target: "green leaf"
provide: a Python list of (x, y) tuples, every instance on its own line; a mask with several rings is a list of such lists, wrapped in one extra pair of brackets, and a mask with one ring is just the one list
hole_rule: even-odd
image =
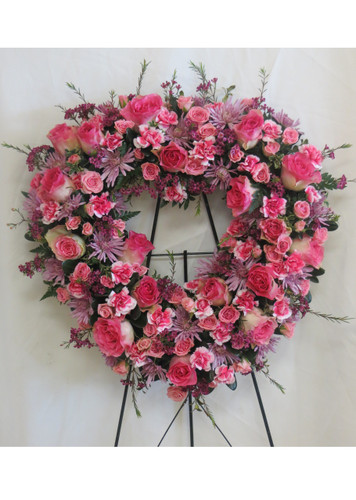
[(33, 237), (30, 235), (32, 234), (28, 232), (27, 234), (26, 232), (24, 236), (26, 240), (33, 242), (35, 241)]
[(68, 275), (72, 273), (77, 264), (77, 261), (75, 260), (67, 260), (62, 263), (62, 267), (65, 274)]
[(335, 221), (329, 221), (327, 224), (327, 230), (329, 231), (333, 231), (337, 230), (339, 226), (338, 225)]
[(29, 197), (29, 193), (24, 191), (21, 191), (22, 195), (27, 198)]
[(237, 383), (236, 376), (234, 376), (234, 382), (231, 384), (227, 384), (227, 387), (232, 390), (234, 390), (232, 391), (236, 390), (237, 386)]
[(131, 211), (133, 212), (126, 211), (128, 212), (124, 212), (120, 217), (123, 221), (127, 221), (136, 216), (140, 214), (140, 211)]
[(261, 190), (256, 190), (253, 196), (252, 202), (249, 208), (249, 211), (248, 211), (250, 214), (255, 210), (261, 206), (262, 206), (262, 200), (263, 194)]
[(41, 297), (40, 301), (44, 300), (45, 299), (50, 297), (54, 297), (56, 296), (56, 292), (53, 288), (49, 288), (45, 294)]

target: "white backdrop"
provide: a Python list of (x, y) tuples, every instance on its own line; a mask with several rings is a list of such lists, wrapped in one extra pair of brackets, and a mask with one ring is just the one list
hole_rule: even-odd
[[(189, 61), (204, 62), (209, 76), (219, 78), (217, 86), (226, 87), (234, 82), (241, 97), (257, 96), (259, 86), (258, 71), (263, 65), (271, 75), (266, 96), (269, 104), (301, 122), (301, 128), (312, 143), (321, 149), (327, 143), (331, 148), (347, 142), (356, 144), (356, 50), (347, 49), (145, 49), (1, 49), (0, 140), (17, 145), (28, 144), (35, 146), (48, 142), (44, 136), (54, 125), (63, 121), (62, 113), (56, 104), (73, 107), (80, 102), (64, 83), (72, 82), (83, 91), (89, 102), (103, 102), (112, 88), (123, 94), (135, 91), (140, 63), (144, 58), (151, 61), (142, 89), (144, 93), (160, 92), (160, 83), (167, 80), (175, 69), (186, 94), (194, 92), (198, 80), (188, 68)], [(1, 316), (0, 385), (1, 389), (0, 446), (113, 446), (123, 391), (119, 376), (106, 367), (98, 350), (64, 349), (60, 347), (74, 323), (68, 311), (53, 299), (39, 302), (44, 290), (40, 276), (29, 279), (18, 273), (17, 266), (29, 259), (31, 244), (23, 239), (24, 227), (11, 231), (5, 225), (15, 219), (10, 207), (21, 207), (22, 200), (21, 190), (26, 190), (31, 176), (26, 170), (23, 155), (1, 148)], [(262, 374), (257, 376), (275, 446), (356, 446), (356, 321), (339, 325), (309, 315), (298, 324), (293, 340), (282, 339), (276, 353), (269, 356), (271, 375), (286, 388), (286, 395), (281, 394)], [(348, 189), (331, 193), (330, 200), (335, 212), (341, 214), (339, 231), (330, 234), (323, 266), (327, 271), (318, 285), (312, 285), (313, 310), (355, 317), (356, 280), (355, 265), (356, 235), (355, 228), (356, 184), (350, 184)], [(206, 398), (217, 422), (233, 446), (268, 446), (267, 438), (250, 376), (240, 376), (235, 393), (223, 386)], [(166, 398), (164, 385), (158, 381), (146, 394), (138, 394), (138, 403), (143, 417), (137, 420), (129, 394), (119, 446), (156, 446), (179, 405)], [(200, 218), (194, 217), (193, 209), (186, 212), (165, 207), (160, 214), (156, 240), (156, 250), (212, 250), (214, 243), (204, 208)], [(206, 417), (195, 411), (195, 446), (224, 446), (225, 442)], [(356, 147), (339, 152), (335, 160), (324, 161), (324, 167), (336, 176), (356, 177)], [(164, 446), (189, 446), (188, 410), (184, 408), (163, 443)], [(143, 212), (130, 225), (135, 231), (149, 233), (153, 217), (154, 201), (142, 197), (134, 206)], [(210, 202), (220, 236), (224, 232), (230, 216), (217, 192)], [(158, 270), (164, 273), (166, 263), (162, 260), (152, 262)], [(189, 263), (190, 278), (194, 273), (194, 260)], [(182, 266), (178, 260), (177, 276), (182, 275)]]

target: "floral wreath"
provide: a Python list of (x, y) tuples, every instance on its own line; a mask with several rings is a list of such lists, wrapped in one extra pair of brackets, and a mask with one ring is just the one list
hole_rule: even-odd
[[(310, 310), (310, 282), (318, 282), (328, 232), (337, 229), (338, 217), (327, 204), (327, 190), (344, 188), (347, 182), (345, 176), (337, 179), (328, 173), (321, 173), (322, 161), (334, 157), (334, 151), (351, 145), (320, 150), (305, 140), (297, 122), (265, 105), (264, 95), (268, 76), (263, 68), (260, 72), (262, 87), (258, 98), (234, 100), (230, 86), (221, 99), (217, 99), (217, 78), (208, 80), (203, 65), (190, 64), (201, 80), (196, 96), (185, 96), (174, 74), (171, 81), (163, 83), (164, 98), (157, 94), (141, 95), (141, 83), (148, 64), (144, 60), (135, 94), (118, 96), (112, 91), (108, 101), (99, 105), (87, 102), (79, 88), (67, 83), (84, 102), (72, 109), (61, 108), (68, 123), (58, 124), (46, 135), (52, 144), (23, 149), (3, 144), (26, 154), (28, 171), (35, 172), (23, 202), (27, 217), (15, 209), (29, 226), (24, 238), (36, 243), (34, 259), (18, 268), (31, 278), (36, 270), (42, 274), (47, 290), (42, 299), (55, 296), (61, 304), (67, 304), (78, 324), (64, 345), (79, 348), (97, 346), (113, 371), (121, 375), (130, 372), (132, 389), (147, 389), (154, 380), (168, 381), (167, 395), (175, 401), (183, 401), (189, 392), (199, 400), (221, 383), (236, 388), (236, 373), (247, 374), (254, 370), (269, 374), (266, 356), (276, 345), (281, 337), (292, 337), (296, 323), (308, 312), (336, 320), (346, 320)], [(128, 221), (139, 212), (130, 212), (124, 202), (146, 190), (154, 198), (183, 208), (217, 190), (221, 190), (232, 213), (232, 220), (212, 257), (200, 263), (195, 279), (180, 286), (170, 276), (149, 275), (144, 259), (155, 248), (145, 235), (128, 229)]]

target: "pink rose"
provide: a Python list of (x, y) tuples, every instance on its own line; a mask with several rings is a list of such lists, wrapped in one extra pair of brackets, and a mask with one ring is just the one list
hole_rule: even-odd
[(101, 352), (107, 356), (111, 356), (118, 357), (128, 348), (133, 344), (134, 336), (134, 332), (131, 324), (127, 321), (121, 321), (117, 318), (100, 318), (94, 323), (93, 330), (93, 337)]
[(58, 260), (62, 261), (69, 260), (74, 260), (80, 258), (85, 252), (85, 244), (83, 240), (78, 236), (68, 232), (64, 226), (55, 226), (46, 233), (45, 238), (47, 240), (48, 244)]
[(262, 131), (263, 129), (264, 135), (263, 140), (267, 142), (278, 138), (281, 134), (282, 133), (281, 126), (272, 120), (266, 120), (263, 124)]
[(294, 239), (291, 247), (291, 251), (297, 253), (306, 265), (310, 265), (318, 269), (320, 267), (324, 257), (324, 249), (321, 243), (310, 237), (305, 234), (302, 239)]
[(234, 382), (235, 378), (233, 367), (229, 367), (223, 364), (224, 365), (221, 365), (215, 369), (215, 376), (214, 381), (218, 383), (231, 384)]
[(188, 312), (193, 312), (193, 311), (195, 308), (195, 304), (194, 300), (188, 297), (186, 297), (182, 299), (181, 304), (184, 309)]
[(60, 210), (60, 206), (58, 202), (54, 201), (48, 201), (46, 202), (45, 202), (40, 205), (40, 209), (42, 213), (42, 222), (47, 225), (52, 223), (56, 220)]
[(290, 338), (293, 336), (295, 327), (295, 323), (291, 322), (285, 322), (284, 324), (280, 326), (280, 330), (283, 335), (288, 338)]
[(265, 266), (261, 264), (254, 264), (249, 271), (246, 286), (252, 290), (257, 295), (273, 300), (278, 292), (278, 286), (274, 280), (272, 270), (270, 267)]
[(76, 154), (72, 154), (67, 160), (67, 162), (73, 164), (73, 165), (79, 162), (81, 159), (80, 155)]
[(263, 144), (262, 148), (263, 150), (263, 152), (267, 157), (275, 155), (280, 149), (280, 145), (278, 142), (274, 141), (270, 141), (266, 144)]
[(57, 125), (47, 134), (47, 138), (51, 141), (55, 150), (59, 153), (63, 155), (65, 154), (65, 150), (73, 150), (79, 148), (79, 143), (77, 137), (77, 127), (72, 126), (68, 126), (66, 123)]
[(87, 222), (83, 224), (82, 230), (82, 234), (88, 236), (92, 234), (93, 232), (93, 226), (88, 222)]
[(187, 389), (175, 386), (171, 386), (167, 388), (167, 396), (171, 399), (176, 402), (181, 402), (185, 400), (187, 396), (188, 392)]
[(286, 212), (286, 199), (277, 197), (267, 198), (265, 195), (263, 198), (263, 206), (261, 209), (262, 214), (263, 212), (264, 217), (270, 217), (274, 218), (279, 216), (277, 215), (284, 215)]
[(320, 244), (324, 244), (328, 237), (328, 232), (327, 228), (323, 227), (325, 228), (320, 228), (316, 229), (314, 234), (313, 236), (313, 240)]
[(246, 150), (250, 149), (256, 145), (258, 141), (262, 138), (262, 129), (264, 121), (262, 111), (255, 109), (253, 109), (248, 112), (248, 114), (243, 116), (240, 122), (233, 128), (237, 137), (239, 144)]
[(97, 309), (98, 315), (104, 318), (110, 318), (114, 317), (114, 312), (112, 308), (109, 305), (101, 303), (102, 304), (99, 304)]
[(209, 301), (211, 305), (218, 306), (228, 304), (231, 300), (231, 296), (228, 290), (228, 288), (225, 282), (222, 278), (217, 278), (213, 277), (205, 280), (202, 284), (198, 290), (198, 296)]
[(186, 174), (195, 176), (202, 175), (206, 170), (208, 165), (204, 165), (200, 159), (198, 158), (189, 158), (187, 164), (185, 168), (185, 172)]
[(277, 263), (282, 261), (283, 259), (283, 255), (279, 252), (277, 251), (277, 247), (274, 245), (264, 245), (263, 249), (265, 253), (267, 261), (273, 263)]
[(192, 105), (193, 101), (192, 97), (182, 96), (180, 96), (177, 101), (178, 108), (186, 112), (189, 110)]
[(58, 301), (62, 303), (66, 303), (69, 300), (70, 296), (68, 290), (65, 288), (60, 287), (56, 289), (57, 297)]
[(85, 297), (87, 293), (87, 289), (86, 288), (82, 283), (70, 282), (67, 287), (70, 294), (72, 296), (79, 299)]
[(73, 190), (73, 185), (71, 181), (67, 176), (63, 174), (59, 167), (55, 167), (46, 170), (41, 180), (41, 184), (37, 191), (39, 198), (44, 202), (48, 201), (52, 201), (63, 202), (69, 198)]
[(88, 281), (89, 277), (91, 273), (91, 269), (90, 268), (86, 263), (81, 262), (76, 265), (76, 266), (71, 276), (72, 276), (73, 280)]
[(292, 244), (292, 239), (287, 235), (282, 235), (284, 234), (280, 235), (277, 241), (276, 251), (281, 254), (284, 255), (290, 248)]
[(208, 121), (210, 115), (210, 111), (207, 109), (203, 108), (199, 106), (195, 106), (191, 107), (187, 115), (187, 118), (191, 120), (191, 121), (195, 123), (202, 124)]
[(68, 218), (65, 224), (66, 227), (69, 231), (78, 229), (79, 226), (81, 222), (81, 217), (79, 216), (75, 216)]
[(117, 120), (114, 124), (115, 129), (122, 135), (125, 133), (126, 133), (127, 129), (132, 128), (135, 126), (134, 122), (120, 119), (121, 120)]
[(140, 265), (142, 264), (147, 254), (155, 248), (152, 244), (147, 238), (144, 234), (133, 232), (135, 231), (130, 231), (128, 237), (125, 241), (123, 254), (121, 258), (123, 262), (127, 262), (131, 264), (135, 264), (136, 263)]
[(103, 143), (105, 139), (102, 130), (102, 118), (98, 115), (87, 121), (83, 121), (81, 125), (77, 131), (77, 136), (80, 143), (81, 148), (85, 153), (90, 154), (96, 150), (97, 146)]
[(153, 278), (148, 276), (144, 276), (141, 280), (138, 285), (133, 292), (133, 296), (136, 298), (138, 305), (141, 309), (147, 309), (160, 301), (161, 296), (157, 286), (157, 281)]
[(98, 193), (102, 191), (103, 189), (103, 182), (99, 173), (95, 171), (91, 171), (87, 170), (82, 173), (81, 177), (81, 181), (82, 187), (81, 189), (83, 193), (87, 194)]
[(297, 221), (294, 225), (294, 227), (297, 232), (302, 232), (306, 225), (306, 222), (303, 220), (299, 220), (301, 221)]
[(212, 315), (205, 317), (199, 320), (198, 324), (199, 326), (200, 327), (206, 330), (211, 330), (209, 331), (215, 330), (218, 326), (219, 323), (217, 319), (213, 313)]
[(232, 147), (229, 153), (229, 158), (231, 162), (236, 163), (240, 161), (243, 158), (244, 154), (238, 145), (236, 145)]
[(270, 243), (276, 244), (280, 236), (286, 234), (287, 229), (284, 220), (277, 218), (269, 218), (260, 221), (259, 226), (262, 232), (262, 238), (266, 239)]
[(141, 167), (143, 175), (143, 178), (148, 181), (151, 181), (156, 179), (159, 175), (160, 170), (158, 166), (159, 165), (157, 165), (153, 163), (147, 162), (143, 164), (142, 163)]
[(251, 186), (249, 181), (246, 176), (238, 176), (240, 177), (234, 178), (230, 181), (230, 185), (231, 189), (227, 193), (227, 207), (232, 209), (232, 213), (235, 218), (248, 210), (252, 201), (252, 197), (254, 190)]
[(152, 337), (157, 335), (158, 333), (157, 328), (155, 325), (148, 323), (144, 326), (143, 330), (144, 334), (148, 337)]
[(310, 206), (308, 202), (304, 201), (296, 201), (294, 205), (294, 214), (298, 217), (302, 219), (309, 217), (310, 213)]
[(207, 124), (202, 125), (198, 128), (198, 132), (200, 136), (202, 139), (206, 139), (211, 138), (215, 136), (217, 132), (216, 127), (210, 123), (205, 123)]
[(264, 162), (260, 163), (256, 163), (251, 170), (251, 172), (252, 176), (255, 182), (264, 183), (268, 183), (270, 179), (270, 171), (268, 165)]
[(191, 366), (190, 361), (190, 356), (189, 355), (181, 357), (176, 356), (172, 358), (167, 374), (166, 374), (171, 383), (177, 386), (189, 386), (197, 384), (197, 375), (195, 369)]
[(299, 152), (294, 154), (284, 156), (282, 163), (281, 179), (284, 186), (293, 191), (300, 191), (305, 189), (309, 184), (322, 182), (320, 171), (316, 170), (311, 160), (305, 155)]
[(126, 361), (122, 360), (112, 367), (112, 370), (116, 373), (121, 375), (125, 375), (128, 373), (129, 369), (126, 363)]
[(177, 341), (174, 348), (174, 353), (178, 356), (184, 356), (188, 354), (191, 349), (194, 345), (194, 341), (190, 338), (186, 338), (186, 339)]
[(287, 127), (284, 131), (282, 137), (282, 142), (289, 145), (294, 144), (298, 141), (299, 135), (298, 131), (290, 127)]
[(266, 317), (261, 317), (261, 320), (253, 330), (252, 333), (252, 342), (258, 346), (267, 345), (271, 338), (278, 325), (275, 319)]
[(237, 217), (237, 218), (233, 219), (227, 229), (227, 234), (228, 234), (234, 237), (240, 237), (244, 235), (248, 229), (248, 226), (245, 221), (244, 222), (241, 218)]
[(225, 305), (219, 312), (219, 320), (224, 323), (234, 323), (238, 320), (240, 316), (240, 312), (232, 306), (230, 306)]
[(125, 107), (121, 111), (121, 115), (127, 120), (132, 120), (135, 124), (140, 125), (148, 122), (152, 119), (157, 116), (162, 106), (162, 100), (160, 96), (156, 94), (151, 94), (144, 96), (138, 96), (129, 101)]
[(205, 347), (198, 347), (191, 356), (190, 358), (190, 362), (193, 368), (200, 370), (209, 371), (210, 371), (211, 367), (211, 364), (214, 360), (214, 354), (211, 352)]
[(172, 140), (167, 146), (163, 147), (160, 153), (160, 164), (164, 170), (172, 173), (181, 171), (183, 172), (187, 162), (188, 156), (186, 150), (175, 143)]

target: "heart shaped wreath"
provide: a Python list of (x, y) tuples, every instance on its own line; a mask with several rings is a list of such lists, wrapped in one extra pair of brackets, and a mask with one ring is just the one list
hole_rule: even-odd
[[(157, 94), (141, 95), (141, 82), (148, 65), (144, 60), (136, 93), (128, 96), (110, 94), (110, 100), (100, 105), (88, 103), (79, 89), (68, 83), (84, 102), (73, 109), (62, 108), (69, 123), (58, 124), (46, 135), (52, 144), (25, 150), (3, 143), (26, 154), (28, 170), (36, 172), (31, 181), (29, 192), (24, 192), (27, 218), (17, 211), (28, 224), (26, 239), (36, 242), (35, 259), (18, 267), (29, 277), (39, 270), (48, 289), (42, 299), (53, 296), (69, 306), (78, 323), (65, 344), (79, 348), (97, 345), (109, 366), (120, 375), (131, 373), (130, 386), (144, 390), (156, 379), (169, 382), (167, 393), (172, 400), (183, 401), (190, 390), (194, 398), (203, 397), (220, 384), (236, 387), (236, 373), (247, 374), (252, 370), (263, 371), (268, 377), (267, 352), (273, 350), (280, 336), (292, 337), (295, 325), (310, 309), (310, 281), (318, 282), (328, 231), (336, 230), (338, 217), (327, 204), (327, 190), (345, 188), (346, 176), (337, 179), (321, 170), (323, 159), (334, 158), (334, 151), (349, 145), (319, 150), (305, 139), (296, 122), (282, 112), (276, 112), (265, 104), (264, 94), (268, 75), (262, 68), (260, 95), (251, 99), (233, 99), (231, 85), (219, 101), (216, 97), (216, 78), (208, 80), (203, 65), (190, 64), (201, 80), (196, 96), (185, 96), (174, 74), (171, 81), (163, 82), (164, 100)], [(147, 237), (127, 229), (127, 221), (138, 212), (128, 212), (125, 201), (146, 191), (166, 204), (187, 208), (189, 203), (220, 188), (233, 217), (212, 258), (202, 262), (194, 279), (180, 286), (170, 277), (150, 276), (144, 260), (154, 247)], [(336, 320), (346, 319), (315, 313)]]

